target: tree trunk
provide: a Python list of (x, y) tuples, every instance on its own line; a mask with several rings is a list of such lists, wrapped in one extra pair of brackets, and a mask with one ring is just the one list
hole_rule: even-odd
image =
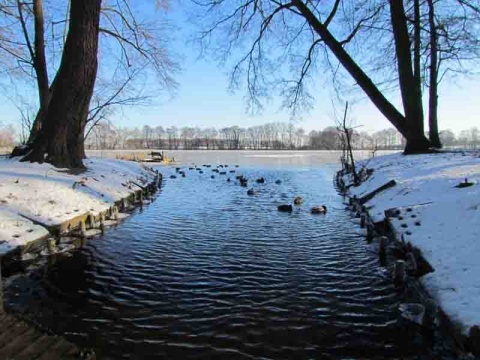
[[(320, 37), (342, 65), (355, 80), (377, 108), (387, 119), (407, 140), (406, 154), (412, 150), (415, 152), (423, 152), (428, 151), (430, 144), (423, 133), (423, 129), (420, 137), (416, 128), (412, 131), (411, 126), (417, 123), (409, 119), (410, 112), (404, 116), (390, 103), (372, 81), (356, 63), (346, 51), (338, 40), (333, 36), (325, 25), (317, 18), (303, 1), (299, 0), (292, 0), (293, 4)], [(411, 71), (411, 63), (410, 54), (408, 54), (410, 61), (410, 73)], [(407, 33), (407, 42), (408, 40), (408, 31)]]
[(441, 148), (442, 146), (439, 136), (438, 127), (438, 57), (437, 34), (437, 30), (435, 22), (434, 4), (432, 0), (427, 0), (429, 8), (429, 19), (430, 41), (430, 54), (429, 99), (429, 138), (431, 143), (434, 148)]
[[(39, 110), (30, 130), (30, 134), (27, 143), (31, 143), (40, 130), (42, 121), (46, 113), (50, 97), (48, 73), (45, 55), (44, 26), (43, 5), (41, 0), (33, 0), (34, 25), (35, 35), (34, 46), (32, 46), (29, 35), (23, 12), (24, 3), (19, 0), (17, 0), (17, 6), (19, 15), (19, 19), (25, 40), (36, 76), (39, 99)], [(12, 156), (23, 155), (23, 148), (15, 148)]]
[(50, 94), (48, 73), (45, 55), (44, 24), (43, 5), (42, 0), (33, 0), (34, 26), (35, 32), (34, 47), (35, 53), (34, 51), (33, 65), (36, 73), (38, 90), (39, 92), (39, 109), (30, 133), (29, 142), (31, 142), (41, 129), (42, 123), (47, 111), (50, 98)]
[(84, 148), (84, 131), (90, 102), (93, 92), (97, 69), (98, 38), (101, 0), (72, 0), (71, 2), (69, 30), (62, 57), (61, 63), (55, 79), (50, 102), (40, 133), (34, 140), (30, 153), (23, 159), (38, 162), (47, 161), (58, 167), (69, 168), (83, 168)]
[(420, 76), (415, 74), (412, 69), (411, 48), (407, 24), (407, 19), (403, 3), (403, 0), (390, 0), (390, 9), (392, 28), (394, 35), (400, 87), (405, 116), (407, 123), (407, 136), (406, 134), (407, 144), (404, 153), (419, 153), (428, 151), (430, 144), (424, 134), (422, 95), (421, 89)]

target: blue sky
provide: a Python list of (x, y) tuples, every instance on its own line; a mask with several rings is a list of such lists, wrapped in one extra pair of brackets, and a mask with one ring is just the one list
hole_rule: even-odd
[[(274, 99), (269, 103), (265, 103), (264, 111), (254, 116), (247, 114), (243, 88), (233, 94), (228, 89), (228, 67), (221, 67), (212, 59), (198, 58), (199, 51), (186, 41), (195, 30), (186, 16), (181, 5), (173, 6), (165, 17), (176, 27), (175, 34), (170, 43), (174, 51), (182, 56), (181, 66), (182, 70), (176, 77), (179, 86), (174, 97), (163, 96), (154, 100), (149, 106), (125, 109), (114, 116), (113, 122), (120, 126), (177, 126), (222, 127), (236, 125), (246, 127), (275, 121), (289, 121), (290, 117), (287, 111), (279, 109), (280, 99)], [(477, 100), (480, 89), (479, 78), (450, 80), (441, 84), (439, 117), (441, 129), (449, 129), (457, 131), (478, 125), (479, 101)], [(297, 125), (309, 130), (322, 128), (333, 125), (331, 100), (333, 92), (328, 83), (319, 79), (317, 88), (315, 89), (316, 97), (313, 109), (302, 114), (300, 118), (295, 119)], [(354, 103), (352, 114), (352, 119), (356, 125), (362, 125), (362, 130), (374, 131), (389, 127), (389, 123), (367, 99)], [(19, 117), (17, 110), (9, 101), (0, 101), (1, 122), (15, 123)], [(399, 96), (393, 94), (394, 102), (399, 105)], [(159, 16), (158, 13), (151, 16)]]

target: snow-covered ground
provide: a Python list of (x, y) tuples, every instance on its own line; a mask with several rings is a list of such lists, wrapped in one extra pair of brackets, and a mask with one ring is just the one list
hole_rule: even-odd
[[(480, 325), (480, 154), (443, 153), (437, 154), (404, 156), (400, 154), (383, 156), (372, 159), (368, 164), (368, 168), (374, 168), (372, 176), (358, 187), (350, 187), (350, 194), (362, 197), (391, 180), (395, 180), (397, 185), (378, 194), (365, 204), (376, 222), (385, 217), (384, 211), (393, 208), (399, 208), (401, 212), (392, 222), (397, 232), (404, 235), (405, 240), (420, 248), (424, 256), (436, 270), (422, 278), (425, 286), (451, 318), (459, 324), (465, 332), (473, 325)], [(455, 187), (466, 179), (474, 185), (462, 188)]]
[(22, 163), (15, 159), (0, 157), (0, 256), (18, 246), (24, 245), (43, 236), (48, 235), (48, 231), (37, 223), (52, 226), (58, 225), (75, 217), (89, 212), (95, 215), (108, 209), (115, 202), (127, 196), (147, 183), (153, 181), (155, 173), (139, 163), (110, 159), (91, 158), (85, 161), (88, 170), (80, 174), (71, 174), (66, 170), (55, 168), (49, 164), (42, 164)]

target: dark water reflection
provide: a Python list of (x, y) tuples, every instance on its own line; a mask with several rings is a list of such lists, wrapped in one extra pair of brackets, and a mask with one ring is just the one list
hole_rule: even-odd
[[(100, 358), (146, 358), (185, 359), (190, 358), (221, 359), (392, 358), (424, 353), (427, 349), (418, 337), (397, 325), (397, 306), (401, 299), (391, 284), (378, 275), (377, 259), (364, 240), (332, 187), (333, 168), (324, 166), (283, 169), (261, 167), (241, 168), (236, 170), (250, 178), (265, 177), (266, 184), (251, 184), (259, 193), (251, 197), (234, 180), (234, 174), (211, 176), (211, 169), (202, 174), (194, 170), (188, 171), (186, 178), (168, 179), (171, 169), (166, 170), (165, 185), (157, 200), (102, 237), (90, 241), (70, 257), (58, 258), (47, 266), (13, 282), (6, 293), (9, 306), (28, 313), (37, 321), (82, 346), (93, 347)], [(276, 212), (277, 204), (290, 202), (295, 195), (305, 197), (305, 203), (290, 214)], [(312, 216), (308, 210), (311, 206), (326, 204), (329, 210), (326, 216)], [(273, 182), (282, 179), (281, 186)], [(229, 175), (233, 182), (225, 181)]]

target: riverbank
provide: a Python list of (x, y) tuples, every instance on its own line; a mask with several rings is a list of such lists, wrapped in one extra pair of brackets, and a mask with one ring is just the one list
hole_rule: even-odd
[(88, 230), (103, 227), (110, 217), (112, 221), (121, 217), (118, 210), (125, 210), (158, 185), (161, 176), (151, 168), (138, 163), (112, 159), (89, 158), (85, 162), (87, 170), (83, 172), (74, 172), (63, 169), (58, 169), (48, 164), (36, 164), (20, 162), (16, 159), (0, 158), (0, 258), (7, 255), (27, 252), (29, 247), (50, 237), (74, 231), (84, 236)]
[[(357, 163), (358, 168), (365, 167), (366, 173), (372, 173), (358, 186), (353, 186), (351, 176), (346, 174), (343, 179), (347, 188), (347, 194), (363, 206), (372, 222), (378, 224), (385, 223), (395, 238), (420, 249), (423, 256), (433, 268), (433, 271), (418, 279), (432, 297), (449, 317), (455, 327), (465, 335), (478, 337), (480, 321), (480, 285), (478, 281), (480, 274), (480, 197), (480, 158), (478, 153), (442, 153), (436, 154), (406, 156), (397, 154), (378, 157)], [(385, 184), (385, 189), (376, 193)]]

